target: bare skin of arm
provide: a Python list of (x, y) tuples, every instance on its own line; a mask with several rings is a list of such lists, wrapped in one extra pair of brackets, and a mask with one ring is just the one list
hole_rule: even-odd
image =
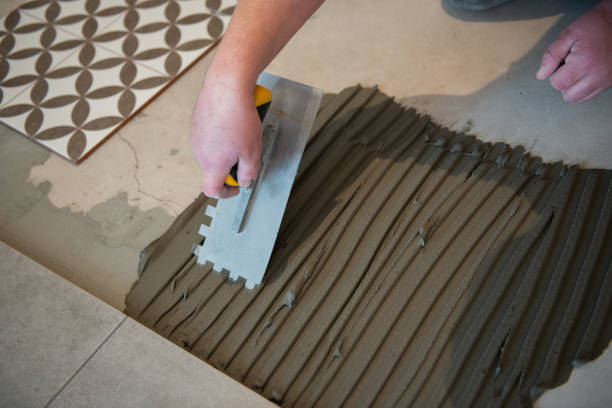
[(612, 0), (603, 0), (568, 26), (552, 44), (543, 56), (541, 65), (536, 75), (538, 79), (549, 79), (552, 87), (560, 91), (566, 101), (575, 102), (585, 102), (597, 96), (612, 87)]
[(209, 197), (224, 198), (237, 194), (238, 190), (224, 186), (225, 177), (234, 164), (238, 162), (238, 182), (243, 187), (249, 187), (258, 172), (261, 147), (261, 124), (255, 108), (253, 93), (257, 77), (298, 30), (323, 2), (323, 0), (240, 0), (234, 12), (230, 24), (211, 63), (193, 112), (191, 131), (193, 153), (204, 174), (202, 191)]

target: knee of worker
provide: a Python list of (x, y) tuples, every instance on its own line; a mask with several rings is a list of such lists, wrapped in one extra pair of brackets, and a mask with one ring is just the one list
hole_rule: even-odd
[(507, 3), (514, 0), (443, 0), (447, 3), (453, 7), (463, 10), (478, 11), (490, 9), (498, 6), (502, 4)]

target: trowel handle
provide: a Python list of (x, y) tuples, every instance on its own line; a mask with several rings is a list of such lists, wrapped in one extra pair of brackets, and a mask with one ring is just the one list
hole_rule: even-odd
[[(258, 85), (256, 85), (254, 92), (254, 96), (256, 108), (260, 119), (262, 123), (267, 113), (271, 103), (272, 93), (267, 89)], [(239, 187), (238, 179), (237, 175), (238, 167), (238, 162), (232, 168), (229, 173), (225, 180), (225, 185), (231, 187)]]

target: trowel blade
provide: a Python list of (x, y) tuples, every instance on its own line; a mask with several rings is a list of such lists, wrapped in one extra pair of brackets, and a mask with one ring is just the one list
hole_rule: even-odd
[(212, 217), (211, 226), (201, 225), (199, 234), (205, 237), (204, 243), (193, 251), (197, 255), (199, 264), (212, 263), (214, 271), (228, 270), (230, 279), (236, 280), (240, 277), (245, 278), (245, 287), (251, 289), (262, 282), (271, 255), (289, 196), (307, 140), (323, 95), (321, 90), (267, 73), (262, 73), (259, 77), (257, 83), (273, 92), (270, 108), (263, 123), (264, 132), (274, 132), (274, 143), (262, 166), (259, 182), (253, 188), (248, 204), (248, 208), (240, 227), (236, 229), (236, 215), (238, 211), (244, 211), (244, 197), (241, 198), (242, 193), (235, 197), (219, 201), (216, 207), (208, 207), (205, 212)]
[(264, 126), (262, 134), (262, 150), (260, 160), (260, 166), (258, 174), (253, 183), (252, 188), (240, 188), (237, 206), (231, 228), (232, 232), (239, 233), (243, 231), (245, 223), (248, 218), (252, 204), (257, 195), (260, 185), (266, 174), (270, 162), (269, 158), (272, 153), (277, 134), (275, 126)]

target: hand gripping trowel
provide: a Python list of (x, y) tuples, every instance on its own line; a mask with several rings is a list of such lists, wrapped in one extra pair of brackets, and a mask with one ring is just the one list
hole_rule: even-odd
[[(296, 173), (319, 106), (322, 98), (322, 91), (293, 81), (262, 72), (258, 79), (257, 84), (271, 92), (271, 97), (266, 98), (264, 93), (263, 101), (255, 102), (260, 105), (270, 103), (266, 113), (259, 110), (260, 117), (263, 121), (262, 150), (259, 174), (249, 189), (240, 188), (240, 192), (237, 196), (227, 199), (219, 200), (216, 207), (206, 206), (206, 214), (212, 218), (210, 226), (201, 225), (199, 234), (205, 237), (203, 244), (193, 248), (199, 264), (212, 263), (214, 271), (228, 270), (230, 279), (236, 280), (240, 277), (245, 278), (245, 287), (251, 289), (262, 282), (275, 242)], [(233, 185), (236, 177), (236, 165), (226, 180), (226, 184)]]

